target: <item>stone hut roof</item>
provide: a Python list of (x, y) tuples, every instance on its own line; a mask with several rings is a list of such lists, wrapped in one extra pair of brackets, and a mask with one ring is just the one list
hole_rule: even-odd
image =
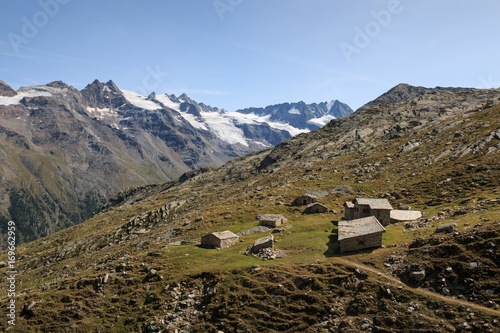
[(327, 208), (327, 206), (323, 204), (316, 202), (314, 203), (312, 203), (308, 205), (307, 204), (307, 208), (314, 207), (319, 206), (317, 207), (322, 207)]
[(214, 232), (211, 234), (222, 240), (227, 239), (234, 238), (238, 238), (238, 236), (232, 232), (228, 230), (220, 232)]
[(357, 198), (353, 201), (359, 204), (357, 205), (367, 205), (372, 209), (382, 209), (393, 210), (393, 208), (387, 199), (382, 199), (362, 198)]
[(390, 213), (390, 218), (391, 220), (402, 221), (410, 221), (418, 219), (422, 217), (422, 213), (420, 211), (400, 210), (392, 210)]
[(316, 202), (318, 197), (310, 194), (306, 194), (296, 197), (291, 204), (291, 206), (300, 206), (308, 204), (306, 203)]
[(373, 215), (368, 217), (347, 221), (343, 221), (339, 222), (338, 231), (338, 240), (340, 241), (346, 239), (369, 235), (379, 233), (385, 232), (385, 229), (380, 223)]
[(254, 244), (256, 246), (260, 246), (268, 242), (274, 242), (274, 237), (273, 235), (269, 235), (269, 236), (264, 237), (256, 240)]
[(323, 213), (328, 211), (328, 207), (325, 205), (315, 202), (317, 203), (313, 203), (309, 204), (303, 212), (303, 214), (310, 214), (319, 213)]
[(354, 208), (354, 204), (350, 201), (346, 201), (344, 204), (345, 207), (350, 208)]

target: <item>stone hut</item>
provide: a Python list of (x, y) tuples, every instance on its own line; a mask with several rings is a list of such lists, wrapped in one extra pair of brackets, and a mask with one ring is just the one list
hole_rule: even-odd
[(212, 248), (218, 248), (222, 249), (227, 248), (233, 245), (240, 240), (238, 237), (239, 236), (228, 230), (221, 232), (216, 232), (202, 236), (201, 241), (201, 245), (205, 247)]
[(387, 199), (358, 198), (354, 198), (356, 199), (352, 202), (354, 206), (354, 214), (353, 218), (357, 219), (365, 217), (372, 216), (376, 217), (379, 222), (384, 226), (391, 224), (390, 212), (394, 209), (393, 208)]
[(422, 213), (420, 211), (402, 210), (392, 210), (390, 213), (390, 223), (396, 223), (405, 221), (409, 221), (416, 220), (422, 217)]
[(327, 212), (328, 210), (327, 206), (324, 205), (319, 203), (311, 203), (313, 204), (309, 204), (305, 210), (303, 212), (304, 215), (308, 214), (312, 214), (323, 213)]
[(267, 226), (272, 227), (274, 228), (287, 222), (287, 218), (282, 215), (278, 214), (263, 214), (261, 215), (257, 215), (257, 220), (259, 220), (259, 225), (262, 226)]
[(273, 235), (269, 235), (269, 236), (264, 237), (256, 240), (252, 248), (252, 253), (258, 253), (261, 249), (268, 248), (274, 248), (274, 239)]
[(344, 220), (350, 220), (354, 219), (354, 204), (350, 201), (346, 201), (344, 204)]
[(305, 194), (296, 198), (290, 205), (291, 206), (302, 206), (311, 204), (317, 202), (317, 197), (313, 195), (309, 194)]
[(382, 245), (382, 235), (385, 231), (385, 229), (375, 216), (371, 216), (363, 218), (346, 221), (340, 221), (338, 228), (338, 239), (340, 246), (340, 253), (360, 250), (368, 248), (379, 247)]

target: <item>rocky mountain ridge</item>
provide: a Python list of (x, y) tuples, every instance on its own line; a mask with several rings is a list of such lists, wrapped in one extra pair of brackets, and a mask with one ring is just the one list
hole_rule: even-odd
[[(25, 282), (20, 286), (24, 310), (16, 329), (36, 328), (140, 331), (144, 332), (295, 331), (461, 332), (470, 331), (496, 332), (499, 327), (500, 270), (496, 252), (500, 231), (498, 194), (500, 190), (500, 90), (433, 90), (388, 104), (376, 103), (343, 119), (334, 120), (319, 130), (299, 135), (274, 147), (231, 160), (219, 168), (204, 168), (187, 172), (178, 179), (161, 184), (132, 188), (116, 196), (95, 216), (81, 224), (19, 247), (19, 270)], [(425, 213), (421, 222), (386, 226), (382, 248), (339, 256), (336, 240), (343, 202), (355, 196), (388, 198), (393, 206), (407, 204)], [(267, 261), (242, 254), (262, 233), (245, 233), (257, 225), (256, 215), (267, 213), (281, 214), (288, 218), (287, 227), (263, 233), (274, 235), (277, 248), (288, 253), (284, 258)], [(220, 251), (197, 247), (200, 237), (206, 233), (225, 230), (242, 234), (240, 243)], [(328, 213), (305, 216), (302, 209), (288, 205), (298, 196), (312, 190), (323, 195), (317, 200), (328, 207)], [(439, 224), (451, 222), (457, 225), (455, 233), (432, 235)]]
[(314, 130), (320, 128), (328, 123), (331, 119), (346, 117), (354, 111), (349, 106), (337, 100), (329, 102), (307, 104), (303, 102), (293, 103), (286, 103), (268, 106), (264, 108), (248, 108), (235, 111), (237, 112), (256, 115), (260, 117), (269, 117), (270, 121), (286, 123), (296, 128), (303, 130), (303, 129)]

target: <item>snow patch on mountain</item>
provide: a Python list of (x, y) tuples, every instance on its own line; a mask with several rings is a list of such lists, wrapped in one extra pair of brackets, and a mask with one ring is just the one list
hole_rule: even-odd
[(299, 115), (301, 114), (300, 110), (296, 109), (297, 108), (293, 108), (289, 110), (288, 113), (291, 114)]
[(236, 121), (241, 124), (252, 124), (267, 123), (271, 127), (276, 129), (288, 131), (292, 136), (294, 136), (302, 133), (309, 132), (308, 130), (298, 129), (290, 125), (285, 123), (269, 121), (271, 116), (272, 115), (260, 116), (253, 113), (245, 114), (237, 112), (231, 112), (227, 115), (232, 118)]
[(36, 89), (30, 89), (28, 90), (20, 90), (17, 95), (12, 97), (8, 97), (0, 96), (0, 105), (5, 105), (5, 106), (9, 105), (20, 104), (20, 101), (25, 97), (31, 98), (34, 97), (38, 97), (42, 96), (49, 97), (53, 95), (50, 92)]
[(162, 94), (164, 95), (157, 95), (155, 96), (156, 100), (157, 100), (163, 104), (167, 107), (180, 112), (180, 103), (177, 103), (171, 100), (169, 96), (166, 94)]
[(248, 147), (249, 145), (242, 130), (236, 127), (233, 120), (228, 113), (210, 112), (200, 112), (205, 122), (212, 132), (214, 132), (218, 137), (227, 142), (231, 144), (236, 144), (238, 143)]
[(199, 118), (194, 115), (184, 112), (179, 111), (182, 117), (186, 120), (194, 127), (198, 129), (209, 130), (207, 127), (203, 122), (199, 121)]
[(308, 123), (317, 125), (321, 127), (322, 127), (329, 123), (332, 120), (337, 118), (331, 115), (325, 115), (319, 118), (315, 118), (308, 120)]
[(161, 106), (154, 102), (149, 100), (145, 97), (137, 93), (125, 90), (121, 90), (121, 91), (128, 102), (130, 102), (133, 106), (151, 111), (161, 109)]

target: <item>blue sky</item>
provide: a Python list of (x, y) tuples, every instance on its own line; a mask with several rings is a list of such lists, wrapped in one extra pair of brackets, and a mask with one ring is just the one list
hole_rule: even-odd
[(122, 89), (148, 94), (152, 91), (179, 95), (184, 92), (195, 100), (231, 111), (241, 108), (304, 100), (308, 103), (338, 99), (356, 109), (401, 82), (429, 87), (442, 86), (460, 86), (484, 88), (500, 87), (499, 44), (500, 26), (500, 0), (356, 0), (119, 0), (38, 0), (34, 1), (0, 0), (0, 79), (15, 88), (61, 80), (81, 90), (95, 79), (103, 81), (112, 80)]

